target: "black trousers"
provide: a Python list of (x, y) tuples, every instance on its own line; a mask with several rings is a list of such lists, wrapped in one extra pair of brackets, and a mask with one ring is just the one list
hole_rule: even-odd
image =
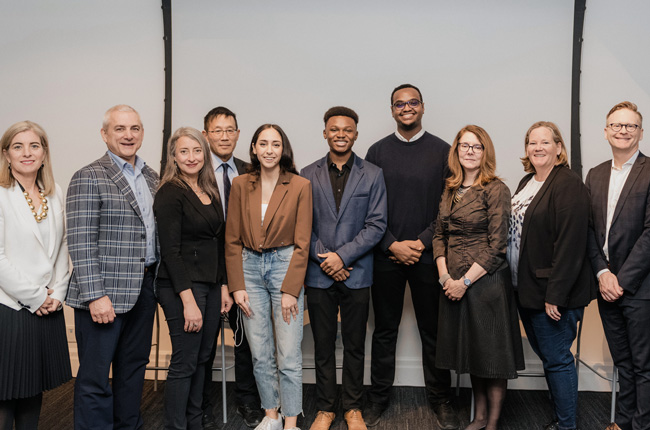
[(366, 328), (369, 310), (370, 288), (348, 289), (343, 282), (336, 282), (329, 288), (325, 289), (306, 287), (310, 323), (314, 338), (317, 400), (318, 411), (334, 412), (337, 390), (335, 346), (338, 327), (338, 315), (340, 307), (341, 319), (341, 332), (344, 349), (342, 379), (342, 406), (344, 411), (362, 408), (363, 384)]
[[(153, 323), (156, 302), (153, 289), (154, 271), (147, 271), (144, 276), (139, 297), (133, 308), (124, 314), (118, 314), (112, 324), (100, 324), (93, 322), (89, 310), (75, 309), (75, 330), (80, 364), (75, 383), (74, 396), (74, 429), (79, 430), (97, 430), (142, 429), (144, 425), (140, 412), (140, 406), (146, 365), (148, 364), (151, 347)], [(112, 363), (112, 385), (109, 381), (109, 373)]]
[(202, 430), (202, 400), (205, 366), (214, 343), (220, 322), (221, 290), (215, 284), (192, 282), (192, 292), (203, 317), (203, 326), (199, 332), (184, 332), (185, 321), (183, 304), (180, 296), (176, 293), (168, 280), (158, 280), (158, 297), (166, 318), (172, 344), (172, 354), (165, 389), (164, 402), (165, 428), (169, 430)]
[[(245, 335), (243, 323), (243, 319), (238, 320), (239, 307), (234, 303), (228, 314), (229, 324), (235, 335), (235, 346), (234, 350), (235, 354), (235, 401), (238, 406), (248, 405), (252, 405), (256, 408), (260, 408), (260, 401), (255, 379), (253, 372), (253, 363), (249, 344)], [(202, 407), (203, 413), (208, 415), (213, 416), (213, 405), (211, 400), (213, 393), (212, 369), (217, 350), (217, 338), (220, 333), (217, 332), (212, 350), (208, 361), (205, 365), (205, 379), (203, 391), (203, 402)], [(241, 318), (246, 317), (241, 313)]]
[(422, 346), (422, 358), (425, 384), (429, 401), (434, 404), (448, 401), (451, 397), (451, 375), (449, 370), (442, 370), (435, 367), (440, 289), (437, 268), (431, 264), (418, 263), (408, 266), (385, 261), (374, 258), (374, 281), (371, 291), (375, 323), (375, 328), (372, 339), (371, 364), (371, 386), (368, 392), (368, 400), (381, 404), (388, 404), (395, 375), (395, 361), (398, 332), (402, 316), (406, 283), (410, 286), (413, 304)]
[(622, 430), (633, 430), (650, 429), (650, 300), (633, 300), (625, 296), (613, 303), (607, 302), (599, 295), (598, 299), (599, 311), (610, 350), (614, 363), (618, 369), (619, 382), (618, 409), (616, 415), (616, 422)]

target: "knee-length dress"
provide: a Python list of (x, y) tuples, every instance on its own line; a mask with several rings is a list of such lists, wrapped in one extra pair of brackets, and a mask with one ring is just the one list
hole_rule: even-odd
[(502, 181), (496, 179), (483, 186), (477, 184), (469, 188), (458, 202), (453, 203), (448, 189), (441, 200), (433, 243), (434, 259), (446, 256), (447, 266), (452, 279), (461, 279), (475, 262), (488, 272), (468, 288), (461, 300), (453, 301), (446, 297), (441, 286), (440, 297), (436, 366), (485, 378), (517, 378), (517, 371), (525, 367), (516, 305), (509, 270), (505, 260), (510, 209), (510, 192)]

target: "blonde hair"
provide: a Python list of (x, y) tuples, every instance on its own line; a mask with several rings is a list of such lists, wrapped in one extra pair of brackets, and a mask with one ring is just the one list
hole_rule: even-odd
[(183, 188), (189, 188), (189, 186), (183, 179), (182, 173), (174, 161), (174, 157), (178, 140), (182, 137), (187, 137), (199, 143), (202, 149), (204, 156), (204, 163), (198, 175), (198, 186), (209, 195), (213, 199), (217, 199), (220, 203), (220, 197), (212, 163), (210, 145), (199, 130), (189, 127), (181, 127), (175, 131), (168, 141), (166, 160), (167, 160), (160, 184), (160, 188), (164, 184), (169, 182)]
[[(38, 169), (36, 182), (46, 196), (52, 195), (55, 191), (55, 184), (51, 161), (47, 134), (41, 126), (31, 121), (22, 121), (14, 124), (7, 129), (0, 140), (0, 144), (3, 154), (7, 152), (15, 136), (26, 131), (33, 131), (39, 138), (44, 151), (44, 156), (43, 165)], [(5, 156), (0, 157), (0, 186), (7, 188), (15, 185), (16, 180), (11, 171), (11, 167)]]
[[(529, 143), (531, 132), (537, 128), (544, 127), (551, 131), (553, 141), (561, 146), (561, 151), (557, 158), (555, 165), (563, 165), (569, 167), (568, 157), (564, 141), (557, 125), (552, 122), (544, 121), (538, 121), (531, 126), (528, 130), (525, 137), (525, 151), (526, 153), (526, 148)], [(530, 173), (536, 173), (535, 169), (527, 155), (521, 158), (521, 159), (525, 172)]]
[(638, 125), (642, 126), (642, 123), (643, 119), (642, 115), (638, 110), (638, 109), (637, 105), (629, 101), (624, 101), (615, 105), (608, 113), (606, 117), (606, 120), (615, 112), (619, 110), (626, 109), (630, 110), (636, 113), (638, 116), (641, 124)]
[(465, 133), (469, 132), (474, 134), (483, 146), (483, 150), (479, 168), (479, 173), (474, 183), (483, 186), (498, 178), (495, 173), (496, 165), (495, 151), (493, 143), (489, 135), (482, 127), (475, 125), (467, 125), (458, 132), (454, 140), (448, 156), (448, 165), (451, 175), (446, 181), (446, 188), (451, 191), (451, 196), (453, 196), (455, 191), (461, 186), (464, 180), (464, 171), (460, 162), (458, 151), (459, 142), (461, 138)]

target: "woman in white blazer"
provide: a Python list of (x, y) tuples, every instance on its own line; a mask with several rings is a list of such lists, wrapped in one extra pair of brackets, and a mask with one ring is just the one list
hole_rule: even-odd
[(66, 294), (69, 277), (69, 260), (64, 228), (63, 197), (61, 189), (54, 182), (46, 133), (38, 124), (24, 120), (9, 127), (0, 140), (3, 155), (0, 159), (0, 429), (11, 429), (14, 423), (16, 430), (37, 429), (43, 391), (54, 388), (71, 379), (71, 373), (62, 304)]

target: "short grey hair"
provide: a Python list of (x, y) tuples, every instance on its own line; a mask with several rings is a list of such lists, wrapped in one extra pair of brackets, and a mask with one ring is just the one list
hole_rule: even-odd
[(103, 130), (107, 130), (108, 125), (110, 120), (110, 117), (113, 112), (133, 112), (137, 114), (141, 124), (140, 114), (132, 107), (128, 105), (124, 104), (120, 104), (112, 107), (107, 110), (104, 115), (102, 127)]

